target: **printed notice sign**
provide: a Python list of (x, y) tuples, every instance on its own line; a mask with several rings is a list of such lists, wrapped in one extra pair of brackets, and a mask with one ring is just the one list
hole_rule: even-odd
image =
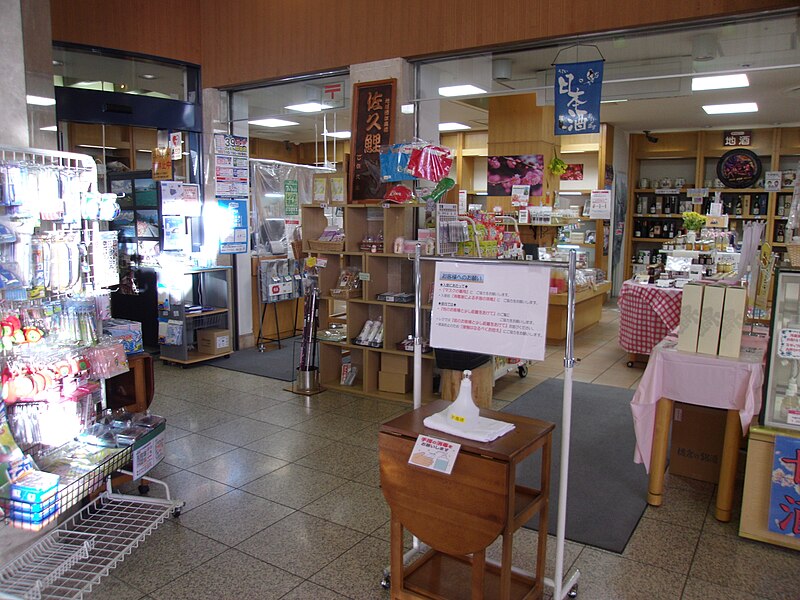
[(779, 334), (778, 343), (778, 356), (782, 358), (800, 359), (800, 329), (781, 329)]
[(769, 530), (775, 533), (796, 537), (800, 534), (800, 488), (800, 438), (776, 435), (774, 443), (774, 454), (771, 475), (771, 483), (769, 509)]
[(431, 322), (431, 347), (445, 348), (533, 360), (544, 360), (549, 294), (550, 269), (539, 265), (521, 266), (501, 263), (497, 265), (437, 262)]
[(165, 457), (165, 433), (162, 432), (154, 438), (133, 451), (133, 479), (135, 480), (140, 478), (158, 464)]
[(611, 190), (592, 190), (590, 197), (590, 212), (589, 216), (594, 219), (611, 219)]
[(408, 462), (411, 464), (447, 474), (451, 474), (454, 465), (461, 446), (460, 444), (423, 435), (419, 435), (413, 448)]

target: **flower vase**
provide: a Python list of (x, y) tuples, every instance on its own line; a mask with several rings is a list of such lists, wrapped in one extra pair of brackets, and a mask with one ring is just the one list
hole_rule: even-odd
[(693, 250), (695, 249), (696, 237), (696, 230), (687, 230), (686, 236), (688, 249)]

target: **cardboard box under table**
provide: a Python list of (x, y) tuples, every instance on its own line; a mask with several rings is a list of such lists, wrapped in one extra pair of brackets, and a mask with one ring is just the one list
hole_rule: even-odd
[(718, 483), (726, 418), (724, 410), (677, 402), (674, 406), (670, 447), (669, 470), (670, 474), (713, 483)]
[(196, 335), (198, 352), (209, 355), (219, 355), (231, 353), (231, 339), (229, 329), (209, 328), (197, 330)]

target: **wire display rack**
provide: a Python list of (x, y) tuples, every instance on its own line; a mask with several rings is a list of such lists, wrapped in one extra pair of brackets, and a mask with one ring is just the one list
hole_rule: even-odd
[(0, 568), (0, 597), (28, 600), (72, 600), (81, 598), (128, 555), (172, 513), (181, 506), (182, 502), (141, 497), (105, 492), (11, 562)]

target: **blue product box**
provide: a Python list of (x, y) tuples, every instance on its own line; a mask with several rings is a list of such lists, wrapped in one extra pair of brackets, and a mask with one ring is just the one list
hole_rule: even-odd
[(10, 496), (12, 500), (28, 503), (41, 503), (57, 493), (59, 481), (59, 475), (36, 470), (30, 470), (21, 477), (11, 484)]
[(56, 518), (59, 506), (55, 501), (49, 508), (43, 511), (35, 513), (20, 513), (12, 511), (9, 517), (12, 525), (25, 529), (37, 531), (44, 527)]
[(103, 331), (107, 334), (119, 339), (125, 350), (126, 354), (136, 354), (144, 351), (141, 327), (141, 323), (124, 319), (115, 318), (107, 320), (103, 322)]
[(45, 513), (50, 510), (53, 506), (58, 504), (58, 494), (54, 493), (47, 498), (39, 502), (30, 503), (18, 501), (9, 501), (10, 514), (22, 515), (27, 514)]

